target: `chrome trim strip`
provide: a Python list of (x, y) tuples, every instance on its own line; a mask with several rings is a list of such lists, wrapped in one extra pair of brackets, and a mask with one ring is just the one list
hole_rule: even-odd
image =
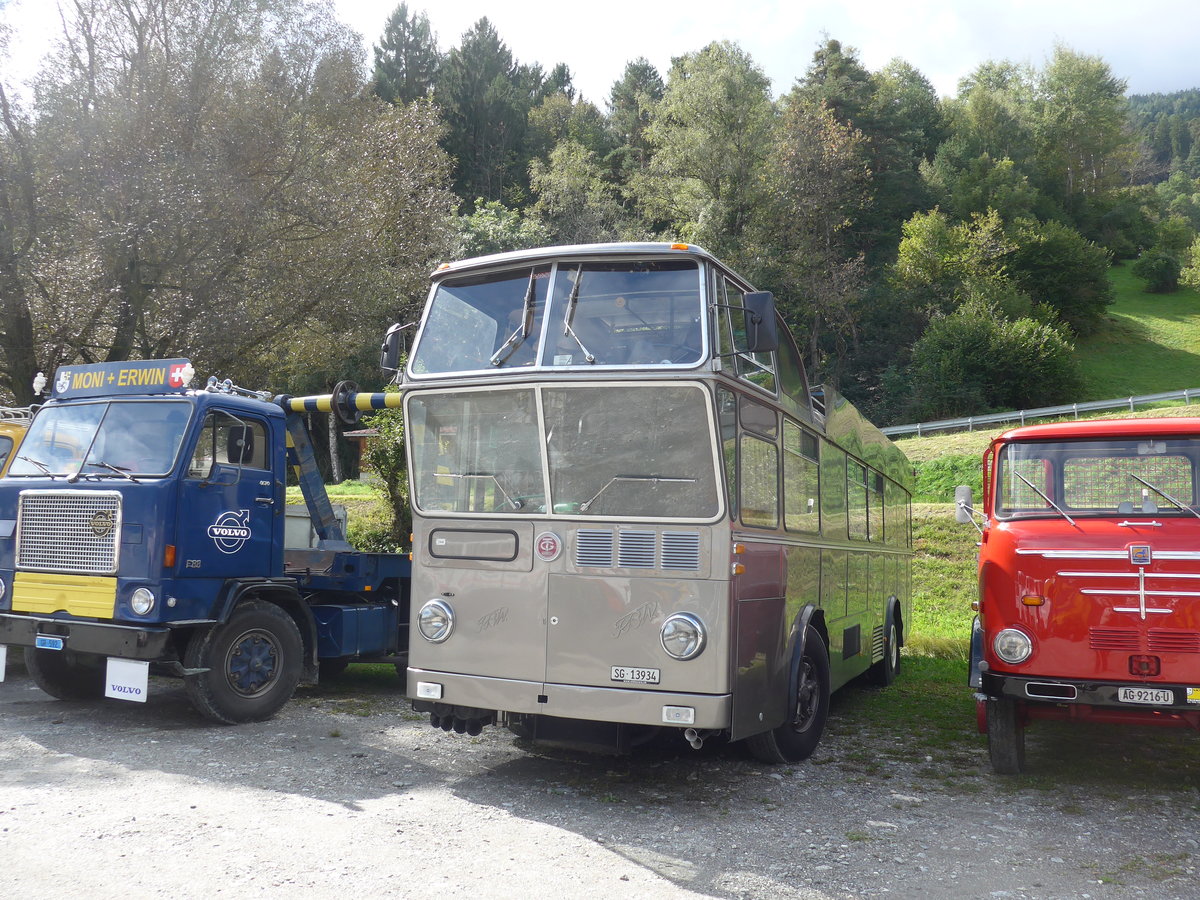
[(1200, 597), (1200, 592), (1170, 591), (1159, 591), (1147, 590), (1143, 591), (1114, 589), (1115, 590), (1095, 589), (1082, 589), (1080, 593), (1090, 595), (1117, 596), (1123, 595), (1128, 596), (1155, 596), (1178, 597)]
[[(1077, 571), (1058, 571), (1055, 576), (1062, 577), (1114, 578), (1138, 578), (1138, 571), (1122, 572)], [(1200, 579), (1200, 574), (1192, 573), (1177, 573), (1145, 572), (1145, 578), (1194, 579)]]
[[(1128, 549), (1112, 550), (1093, 550), (1083, 551), (1064, 549), (1024, 549), (1018, 548), (1015, 552), (1019, 555), (1037, 555), (1047, 559), (1115, 559), (1128, 560)], [(1200, 551), (1154, 551), (1155, 560), (1200, 560)]]

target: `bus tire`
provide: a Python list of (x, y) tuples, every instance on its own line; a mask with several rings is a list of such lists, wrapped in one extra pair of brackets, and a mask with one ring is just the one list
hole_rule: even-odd
[(73, 701), (97, 700), (105, 695), (106, 663), (104, 656), (67, 650), (58, 651), (46, 650), (27, 647), (24, 653), (26, 669), (37, 686), (46, 693), (60, 700)]
[(300, 680), (303, 643), (298, 629), (292, 617), (276, 604), (251, 599), (237, 606), (224, 624), (193, 634), (185, 652), (185, 666), (190, 669), (207, 669), (202, 673), (186, 676), (185, 683), (190, 700), (201, 714), (217, 723), (232, 724), (265, 720), (274, 715), (291, 697)]
[(1016, 702), (1008, 699), (1000, 698), (986, 701), (987, 734), (990, 759), (994, 772), (1001, 775), (1013, 775), (1020, 774), (1024, 766), (1025, 749), (1024, 728)]
[(828, 715), (830, 695), (830, 669), (828, 653), (821, 635), (810, 625), (807, 629), (804, 651), (799, 663), (795, 696), (788, 698), (788, 719), (775, 729), (752, 736), (747, 739), (747, 748), (758, 761), (776, 764), (799, 762), (810, 757), (819, 744)]
[(887, 613), (884, 626), (884, 654), (882, 659), (872, 665), (868, 671), (868, 678), (872, 684), (883, 687), (887, 686), (893, 683), (900, 671), (901, 666), (900, 647), (900, 633), (896, 621), (895, 604), (891, 604)]

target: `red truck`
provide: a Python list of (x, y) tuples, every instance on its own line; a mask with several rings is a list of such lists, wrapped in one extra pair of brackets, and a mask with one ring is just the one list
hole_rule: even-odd
[[(1035, 718), (1200, 728), (1200, 418), (1149, 418), (1076, 422), (1020, 427), (998, 436), (984, 453), (978, 608), (971, 639), (970, 684), (976, 691), (979, 730), (987, 734), (992, 767), (999, 774), (1018, 774), (1024, 766), (1024, 729)], [(970, 488), (958, 488), (958, 521), (974, 521)]]

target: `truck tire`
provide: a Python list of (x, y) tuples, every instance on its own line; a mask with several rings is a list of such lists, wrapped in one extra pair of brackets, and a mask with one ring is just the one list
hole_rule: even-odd
[(994, 772), (1001, 775), (1013, 775), (1020, 774), (1024, 766), (1025, 745), (1024, 738), (1024, 728), (1016, 702), (1008, 699), (995, 698), (986, 701), (986, 716), (989, 753)]
[(747, 739), (747, 748), (758, 761), (775, 764), (799, 762), (812, 755), (820, 741), (828, 715), (830, 694), (830, 669), (827, 649), (819, 633), (809, 625), (806, 632), (805, 646), (798, 673), (796, 695), (788, 698), (788, 719), (775, 729), (752, 736)]
[(290, 699), (299, 682), (304, 643), (292, 617), (275, 604), (258, 600), (251, 600), (238, 605), (225, 624), (193, 634), (185, 653), (185, 666), (190, 669), (202, 668), (208, 671), (184, 678), (189, 698), (200, 713), (217, 723), (234, 724), (269, 719)]
[(79, 653), (70, 650), (54, 651), (26, 647), (24, 655), (26, 668), (31, 677), (41, 690), (60, 700), (74, 701), (95, 700), (104, 696), (106, 672), (105, 657), (93, 654)]

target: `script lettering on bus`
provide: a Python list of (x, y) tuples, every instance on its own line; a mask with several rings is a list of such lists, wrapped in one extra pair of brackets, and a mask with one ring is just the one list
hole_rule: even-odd
[(478, 628), (478, 632), (482, 633), (504, 622), (508, 619), (509, 611), (508, 607), (501, 607), (488, 613), (477, 620)]
[(618, 638), (627, 632), (639, 629), (652, 621), (660, 615), (660, 607), (658, 601), (650, 601), (635, 609), (619, 619), (614, 624), (614, 638)]

